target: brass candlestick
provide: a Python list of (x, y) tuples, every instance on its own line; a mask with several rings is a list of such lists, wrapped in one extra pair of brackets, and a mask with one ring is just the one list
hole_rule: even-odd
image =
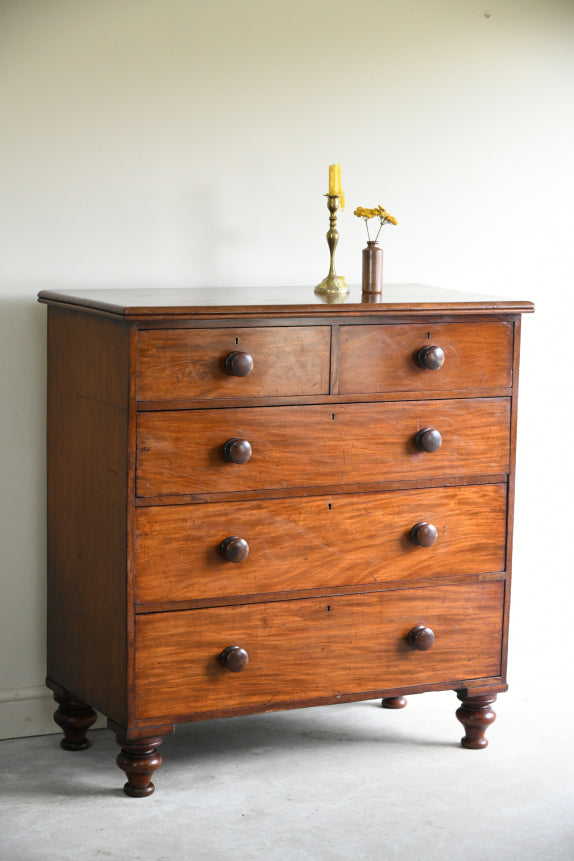
[(327, 241), (330, 251), (330, 267), (329, 272), (325, 279), (315, 288), (315, 293), (320, 294), (347, 294), (349, 290), (344, 277), (335, 275), (334, 256), (339, 237), (336, 227), (337, 218), (336, 214), (339, 207), (341, 194), (327, 194), (327, 204), (330, 214), (330, 226), (326, 235)]

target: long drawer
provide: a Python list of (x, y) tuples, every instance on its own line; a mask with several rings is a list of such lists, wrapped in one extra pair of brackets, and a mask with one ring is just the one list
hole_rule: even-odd
[[(512, 383), (512, 363), (513, 325), (507, 322), (485, 322), (481, 323), (434, 323), (346, 326), (341, 326), (339, 348), (339, 393), (344, 394), (364, 394), (381, 392), (462, 390), (476, 388), (510, 387)], [(443, 359), (441, 367), (433, 370), (424, 367), (424, 358), (419, 354), (430, 346), (442, 349)]]
[[(181, 716), (190, 719), (218, 710), (272, 708), (282, 704), (411, 686), (490, 677), (500, 674), (504, 582), (495, 581), (465, 586), (440, 586), (386, 592), (153, 614), (137, 616), (135, 662), (136, 694), (136, 720), (171, 721)], [(242, 672), (231, 672), (221, 664), (220, 654), (231, 645), (246, 650), (250, 662)], [(417, 651), (408, 643), (408, 634), (418, 625), (430, 627), (435, 633), (435, 644), (427, 651)]]
[[(502, 571), (505, 566), (506, 508), (506, 484), (403, 491), (279, 499), (252, 502), (216, 503), (138, 508), (135, 517), (135, 601), (142, 604), (295, 590)], [(424, 522), (436, 528), (435, 542), (427, 546), (416, 543), (419, 533), (415, 527)], [(240, 562), (230, 561), (231, 549), (220, 546), (232, 538)]]
[[(509, 471), (509, 430), (510, 398), (483, 398), (472, 400), (463, 399), (288, 407), (262, 407), (215, 410), (140, 412), (137, 422), (136, 492), (139, 497), (278, 488), (319, 486), (447, 476), (501, 474)], [(250, 459), (242, 464), (225, 461), (225, 444), (232, 439), (248, 440), (252, 453)], [(442, 443), (436, 452), (423, 451), (416, 446), (417, 433), (432, 427), (441, 433)]]
[[(311, 326), (307, 327), (287, 327), (150, 330), (138, 332), (136, 392), (139, 402), (193, 399), (260, 397), (324, 394), (329, 393), (330, 351), (331, 326)], [(237, 376), (226, 365), (226, 358), (234, 353), (249, 355), (251, 365), (244, 366), (241, 372), (246, 376)]]

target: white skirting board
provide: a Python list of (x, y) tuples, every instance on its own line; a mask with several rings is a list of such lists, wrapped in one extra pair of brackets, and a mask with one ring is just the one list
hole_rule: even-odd
[[(0, 691), (0, 739), (15, 738), (62, 732), (54, 722), (53, 715), (57, 705), (53, 698), (52, 692), (43, 686)], [(107, 726), (105, 718), (99, 715), (97, 721), (91, 728), (98, 728)]]

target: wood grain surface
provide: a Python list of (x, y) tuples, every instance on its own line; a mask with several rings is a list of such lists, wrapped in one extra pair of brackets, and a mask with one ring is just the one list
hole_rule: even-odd
[(49, 308), (48, 335), (48, 675), (61, 686), (116, 720), (126, 720), (128, 627), (127, 620), (128, 437), (129, 331), (118, 321), (56, 308)]
[[(496, 581), (465, 586), (444, 586), (388, 592), (155, 614), (136, 618), (136, 719), (171, 721), (182, 716), (192, 717), (218, 709), (257, 707), (296, 700), (303, 706), (306, 699), (363, 691), (375, 691), (411, 685), (494, 676), (500, 671), (500, 644), (504, 582)], [(247, 651), (249, 665), (240, 673), (231, 673), (219, 662), (223, 649), (235, 645)], [(430, 651), (420, 652), (408, 645), (408, 634), (417, 624), (431, 627), (436, 641)]]
[[(512, 383), (512, 351), (513, 325), (507, 322), (486, 322), (481, 324), (459, 323), (428, 323), (362, 326), (341, 326), (340, 333), (339, 374), (339, 394), (384, 392), (468, 389), (486, 387), (510, 387)], [(445, 362), (439, 370), (428, 370), (420, 366), (417, 357), (420, 350), (430, 345), (442, 347)]]
[[(483, 398), (474, 400), (442, 400), (324, 406), (241, 408), (230, 410), (170, 411), (139, 414), (137, 430), (137, 496), (148, 496), (289, 487), (326, 486), (346, 483), (431, 477), (506, 473), (509, 467), (509, 398)], [(254, 453), (247, 464), (226, 463), (222, 447), (231, 438), (242, 438), (250, 442)], [(414, 441), (417, 431), (426, 427), (439, 428), (443, 440), (441, 448), (432, 453), (418, 451)]]
[[(135, 534), (135, 594), (137, 603), (193, 600), (202, 598), (275, 592), (412, 579), (504, 571), (506, 520), (506, 483), (478, 486), (297, 498), (244, 502), (140, 508), (136, 511)], [(247, 541), (249, 554), (240, 564), (225, 561), (219, 549), (220, 543), (233, 535)], [(416, 547), (410, 537), (411, 527), (424, 520), (434, 523), (439, 535), (432, 547)]]
[[(287, 327), (146, 330), (138, 333), (137, 366), (137, 401), (156, 401), (193, 398), (236, 398), (317, 394), (327, 394), (329, 390), (330, 346), (330, 326), (302, 327)], [(253, 358), (253, 370), (245, 377), (231, 376), (225, 369), (225, 357), (234, 350), (249, 353)]]
[(343, 298), (343, 303), (334, 305), (329, 301), (333, 297), (317, 296), (311, 285), (294, 287), (276, 285), (259, 287), (153, 288), (86, 289), (82, 290), (41, 291), (38, 298), (42, 302), (79, 307), (122, 316), (135, 320), (195, 320), (204, 318), (224, 320), (261, 317), (266, 318), (285, 317), (294, 319), (303, 315), (345, 318), (367, 314), (383, 318), (390, 315), (407, 316), (438, 313), (468, 316), (470, 312), (485, 314), (515, 314), (532, 312), (535, 308), (531, 302), (503, 298), (419, 284), (385, 284), (384, 290), (377, 305), (366, 301), (360, 285), (351, 286), (350, 294)]

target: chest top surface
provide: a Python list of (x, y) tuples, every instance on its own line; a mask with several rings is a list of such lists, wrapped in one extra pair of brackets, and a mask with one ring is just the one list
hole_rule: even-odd
[(405, 315), (461, 313), (516, 314), (532, 312), (535, 306), (530, 302), (482, 295), (418, 284), (389, 284), (384, 287), (381, 295), (365, 296), (359, 287), (352, 287), (349, 295), (320, 296), (313, 294), (313, 287), (276, 287), (145, 288), (97, 289), (53, 291), (41, 291), (38, 298), (41, 302), (62, 306), (90, 309), (134, 320), (193, 318), (243, 317), (250, 318), (261, 316), (288, 317), (299, 316), (332, 317), (341, 312), (345, 316), (369, 316), (380, 318)]

